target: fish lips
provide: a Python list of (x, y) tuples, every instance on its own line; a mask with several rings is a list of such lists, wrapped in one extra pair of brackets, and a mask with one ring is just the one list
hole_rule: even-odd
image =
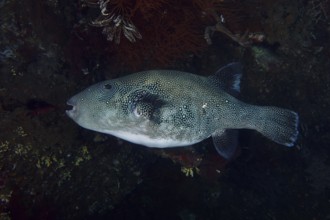
[(69, 117), (73, 119), (76, 118), (77, 114), (78, 110), (77, 112), (77, 108), (76, 101), (72, 98), (68, 100), (66, 104), (70, 107), (66, 110), (66, 113)]

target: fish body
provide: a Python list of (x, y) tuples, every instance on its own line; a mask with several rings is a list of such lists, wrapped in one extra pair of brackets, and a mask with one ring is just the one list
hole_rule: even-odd
[(240, 63), (232, 63), (219, 70), (216, 74), (206, 77), (184, 72), (169, 70), (155, 70), (140, 72), (116, 79), (104, 81), (91, 86), (71, 98), (66, 104), (73, 106), (71, 110), (67, 110), (66, 114), (82, 127), (115, 136), (131, 142), (149, 147), (164, 148), (186, 146), (197, 143), (211, 136), (218, 152), (225, 158), (231, 158), (237, 146), (237, 129), (253, 129), (258, 131), (275, 142), (287, 146), (293, 146), (297, 138), (298, 115), (290, 110), (274, 107), (264, 107), (247, 104), (235, 98), (239, 92), (239, 87), (242, 69)]

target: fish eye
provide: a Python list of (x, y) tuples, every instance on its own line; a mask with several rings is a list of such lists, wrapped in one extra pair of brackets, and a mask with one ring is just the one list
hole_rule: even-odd
[(105, 83), (104, 88), (110, 90), (112, 87), (112, 85), (110, 84), (106, 84)]

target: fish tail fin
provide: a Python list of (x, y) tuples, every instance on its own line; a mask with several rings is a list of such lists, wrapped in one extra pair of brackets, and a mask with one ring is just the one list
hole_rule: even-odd
[(299, 118), (297, 113), (289, 110), (275, 107), (271, 107), (265, 106), (267, 107), (259, 107), (257, 114), (254, 114), (256, 119), (255, 124), (255, 129), (263, 135), (268, 138), (277, 143), (290, 147), (294, 146), (295, 143), (299, 134), (298, 129)]

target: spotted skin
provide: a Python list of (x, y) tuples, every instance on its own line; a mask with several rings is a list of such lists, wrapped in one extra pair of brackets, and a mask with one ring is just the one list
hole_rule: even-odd
[[(227, 129), (253, 129), (258, 131), (275, 142), (288, 146), (292, 146), (296, 140), (298, 133), (297, 129), (298, 119), (297, 114), (291, 111), (275, 107), (265, 107), (249, 105), (238, 100), (234, 96), (239, 90), (240, 73), (234, 73), (240, 69), (239, 64), (233, 63), (223, 68), (214, 75), (205, 77), (184, 72), (169, 70), (155, 70), (136, 73), (120, 78), (104, 81), (91, 86), (71, 98), (68, 102), (73, 108), (67, 111), (67, 115), (82, 127), (96, 131), (113, 135), (131, 142), (149, 147), (156, 147), (161, 148), (185, 146), (197, 143), (211, 136), (218, 151), (223, 157), (229, 157), (233, 155), (226, 152), (224, 146), (217, 146), (227, 144), (221, 140), (231, 139), (222, 137)], [(223, 83), (227, 76), (229, 82)], [(237, 143), (232, 140), (230, 143)]]

